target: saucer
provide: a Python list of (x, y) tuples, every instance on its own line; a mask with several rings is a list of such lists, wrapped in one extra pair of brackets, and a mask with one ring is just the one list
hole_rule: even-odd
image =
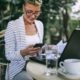
[(68, 74), (70, 73), (64, 72), (60, 67), (58, 70), (58, 73), (69, 79), (73, 79), (71, 80), (76, 79), (80, 79), (80, 75)]

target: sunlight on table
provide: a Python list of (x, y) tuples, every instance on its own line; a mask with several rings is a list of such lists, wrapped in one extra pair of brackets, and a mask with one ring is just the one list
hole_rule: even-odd
[(27, 68), (27, 69), (34, 78), (38, 80), (66, 80), (64, 79), (59, 77), (55, 74), (48, 76), (47, 77), (44, 73), (46, 69), (46, 66), (39, 63), (33, 62), (32, 61), (28, 63)]

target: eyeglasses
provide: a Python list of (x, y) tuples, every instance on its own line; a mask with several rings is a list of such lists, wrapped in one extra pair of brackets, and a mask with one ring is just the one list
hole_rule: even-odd
[(41, 11), (37, 11), (33, 12), (32, 10), (25, 10), (26, 14), (26, 15), (31, 16), (35, 15), (33, 16), (38, 17), (41, 13)]

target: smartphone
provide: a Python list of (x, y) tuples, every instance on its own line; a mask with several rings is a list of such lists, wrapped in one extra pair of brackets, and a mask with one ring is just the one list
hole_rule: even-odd
[(41, 43), (38, 43), (33, 46), (35, 47), (41, 47), (45, 44)]

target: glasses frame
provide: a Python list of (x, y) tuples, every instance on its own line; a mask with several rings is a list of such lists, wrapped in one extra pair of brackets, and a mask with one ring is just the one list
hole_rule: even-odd
[(41, 11), (37, 11), (33, 12), (32, 10), (25, 10), (26, 15), (28, 16), (32, 16), (35, 15), (33, 16), (38, 17), (42, 12)]

